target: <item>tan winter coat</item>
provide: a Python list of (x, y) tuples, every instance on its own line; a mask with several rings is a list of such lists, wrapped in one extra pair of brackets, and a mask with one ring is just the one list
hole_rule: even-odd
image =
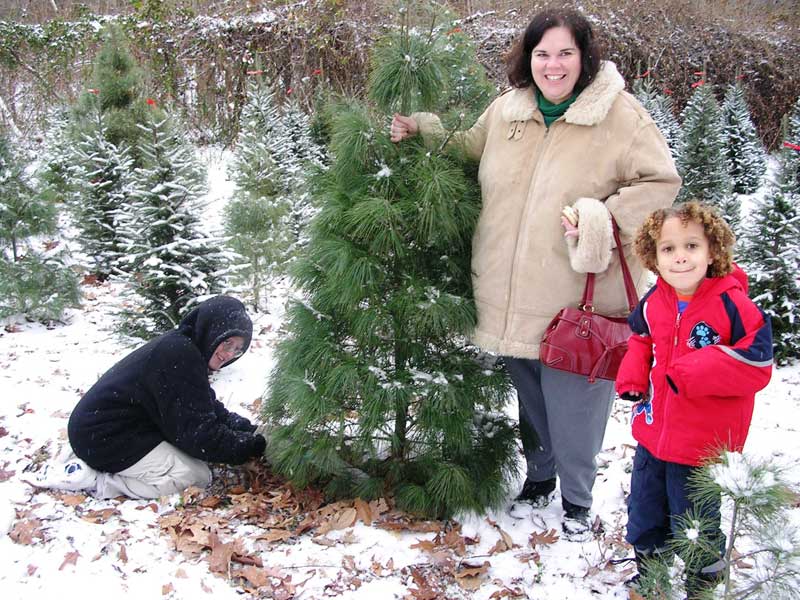
[[(564, 115), (547, 128), (537, 105), (533, 88), (513, 89), (494, 100), (471, 129), (458, 136), (469, 154), (480, 160), (479, 177), (482, 193), (482, 210), (473, 240), (473, 285), (479, 321), (471, 339), (486, 351), (522, 358), (538, 358), (540, 340), (549, 322), (563, 306), (579, 304), (587, 272), (598, 272), (595, 294), (595, 309), (603, 314), (628, 314), (618, 258), (612, 240), (609, 211), (620, 225), (626, 257), (640, 294), (648, 283), (629, 243), (639, 225), (652, 210), (672, 204), (681, 183), (665, 141), (647, 112), (624, 88), (624, 81), (612, 63), (606, 61), (594, 81), (581, 93)], [(570, 204), (580, 212), (578, 242), (567, 243), (560, 221), (561, 210)], [(430, 113), (413, 114), (425, 139), (440, 137), (443, 132), (439, 119)]]

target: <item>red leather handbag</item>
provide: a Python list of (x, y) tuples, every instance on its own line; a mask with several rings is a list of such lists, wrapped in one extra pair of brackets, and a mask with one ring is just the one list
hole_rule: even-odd
[[(595, 273), (588, 273), (581, 304), (574, 308), (570, 307), (563, 308), (554, 318), (544, 333), (540, 346), (540, 361), (548, 367), (586, 376), (592, 384), (597, 378), (614, 380), (627, 347), (627, 342), (631, 332), (626, 317), (612, 317), (595, 313), (592, 305), (595, 279)], [(630, 311), (633, 311), (638, 301), (637, 294), (623, 253), (617, 225), (612, 217), (613, 233), (620, 259), (621, 268)]]

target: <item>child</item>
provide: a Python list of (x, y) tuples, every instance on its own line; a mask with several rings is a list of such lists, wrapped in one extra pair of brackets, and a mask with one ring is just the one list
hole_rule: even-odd
[(84, 395), (72, 412), (68, 425), (69, 442), (74, 453), (64, 464), (48, 469), (33, 483), (41, 487), (72, 490), (88, 490), (98, 498), (110, 498), (120, 495), (136, 498), (153, 498), (181, 491), (191, 485), (205, 487), (212, 477), (207, 462), (238, 464), (263, 454), (267, 441), (246, 418), (228, 410), (218, 400), (208, 381), (208, 372), (218, 370), (237, 360), (248, 348), (252, 335), (252, 323), (241, 301), (228, 296), (216, 296), (200, 304), (185, 316), (177, 328), (156, 338), (130, 354), (105, 373)]
[[(719, 528), (720, 500), (701, 503), (690, 497), (688, 480), (691, 473), (723, 449), (742, 451), (753, 412), (754, 394), (766, 386), (772, 373), (772, 338), (770, 322), (748, 296), (746, 275), (732, 261), (733, 234), (727, 224), (710, 207), (691, 202), (652, 212), (636, 234), (635, 252), (645, 266), (659, 276), (656, 285), (646, 293), (628, 320), (633, 332), (615, 384), (621, 398), (637, 401), (633, 413), (633, 436), (638, 442), (633, 467), (626, 539), (634, 548), (641, 576), (649, 559), (667, 551), (667, 542), (678, 533), (679, 518), (689, 512), (715, 524), (711, 530), (702, 531), (718, 544), (721, 557), (726, 539)], [(719, 560), (713, 565), (687, 565), (686, 587), (690, 599), (715, 582), (723, 564)]]

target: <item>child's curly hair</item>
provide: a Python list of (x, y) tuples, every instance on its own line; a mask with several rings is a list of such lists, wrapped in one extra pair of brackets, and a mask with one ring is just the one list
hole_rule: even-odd
[(666, 208), (657, 210), (650, 214), (638, 230), (634, 242), (635, 253), (647, 269), (657, 274), (657, 244), (663, 224), (668, 218), (678, 217), (684, 225), (690, 221), (702, 224), (705, 235), (709, 242), (709, 253), (712, 259), (707, 272), (707, 277), (720, 277), (733, 272), (732, 250), (735, 242), (735, 237), (728, 225), (713, 207), (694, 201), (690, 201)]

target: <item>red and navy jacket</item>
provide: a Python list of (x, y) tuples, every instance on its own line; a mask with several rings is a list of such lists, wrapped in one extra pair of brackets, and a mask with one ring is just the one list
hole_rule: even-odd
[(769, 319), (747, 296), (747, 278), (743, 271), (736, 266), (733, 274), (723, 277), (707, 278), (702, 282), (683, 313), (679, 313), (676, 292), (660, 276), (655, 286), (648, 291), (628, 319), (633, 332), (616, 380), (616, 389), (621, 396), (629, 392), (641, 392), (642, 400), (633, 407), (633, 437), (660, 460), (694, 466), (698, 466), (723, 449), (741, 451), (747, 436), (753, 412), (755, 393), (766, 386), (771, 376), (773, 357), (772, 333)]

